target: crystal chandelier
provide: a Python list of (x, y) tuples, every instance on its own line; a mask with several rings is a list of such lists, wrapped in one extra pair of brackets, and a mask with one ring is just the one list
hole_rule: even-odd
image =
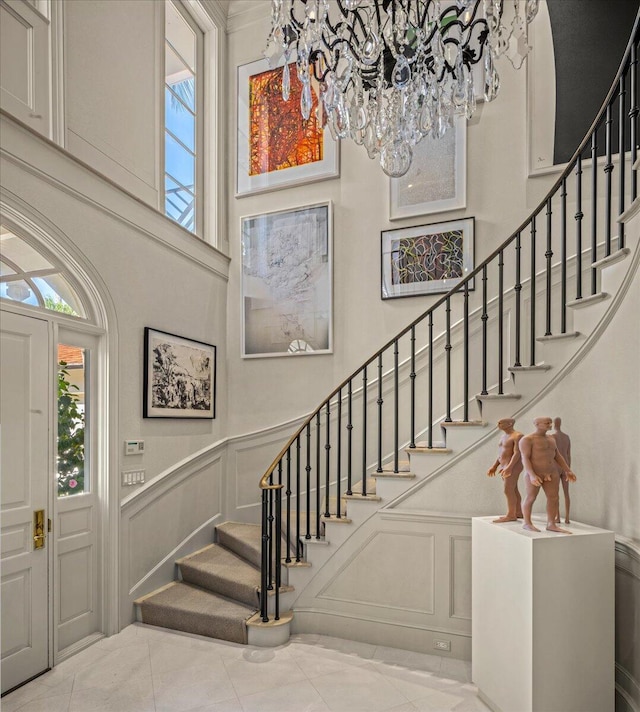
[(496, 58), (505, 54), (518, 69), (530, 49), (527, 43), (526, 28), (537, 13), (539, 0), (514, 0), (509, 20), (505, 16), (504, 0), (304, 0), (272, 0), (272, 27), (265, 54), (272, 67), (284, 57), (282, 92), (284, 100), (289, 99), (291, 76), (289, 66), (295, 60), (301, 86), (301, 114), (307, 120), (312, 109), (312, 90), (317, 91), (327, 124), (334, 138), (352, 138), (358, 145), (364, 145), (370, 158), (378, 156), (384, 172), (393, 177), (404, 176), (411, 164), (413, 147), (425, 136), (441, 137), (452, 124), (454, 115), (463, 114), (468, 118), (475, 112), (478, 91), (487, 102), (495, 98), (499, 89), (499, 78), (495, 65)]

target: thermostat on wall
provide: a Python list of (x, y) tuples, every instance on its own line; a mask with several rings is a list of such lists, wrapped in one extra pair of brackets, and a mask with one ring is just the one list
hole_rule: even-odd
[(126, 440), (125, 443), (125, 455), (133, 455), (140, 454), (144, 452), (144, 440)]

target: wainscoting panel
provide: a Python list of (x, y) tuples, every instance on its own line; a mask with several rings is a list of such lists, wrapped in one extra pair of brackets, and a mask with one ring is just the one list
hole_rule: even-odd
[[(331, 634), (374, 644), (409, 649), (432, 654), (441, 654), (435, 647), (435, 640), (449, 642), (452, 657), (470, 659), (470, 613), (471, 567), (470, 548), (470, 520), (463, 517), (397, 512), (382, 510), (363, 523), (323, 566), (319, 566), (293, 606), (295, 631)], [(326, 537), (331, 540), (331, 524)], [(313, 550), (309, 557), (313, 567)]]
[(640, 712), (640, 656), (638, 652), (638, 642), (640, 638), (640, 550), (635, 542), (617, 536), (615, 553), (616, 569), (615, 573), (616, 621), (615, 649), (616, 671), (615, 681), (616, 695), (616, 712)]

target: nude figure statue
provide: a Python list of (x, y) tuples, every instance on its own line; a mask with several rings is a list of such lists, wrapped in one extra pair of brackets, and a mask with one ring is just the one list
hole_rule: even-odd
[(552, 419), (548, 417), (539, 417), (534, 420), (535, 432), (521, 438), (519, 444), (523, 464), (526, 493), (525, 498), (522, 504), (524, 520), (523, 528), (532, 531), (540, 531), (533, 524), (531, 520), (532, 508), (541, 487), (544, 491), (547, 498), (547, 531), (570, 534), (568, 530), (561, 529), (556, 522), (556, 516), (559, 504), (559, 488), (560, 476), (557, 465), (559, 466), (570, 481), (576, 481), (576, 476), (571, 470), (568, 464), (559, 452), (554, 437), (547, 434), (552, 426)]
[[(554, 420), (554, 431), (552, 435), (555, 439), (558, 451), (566, 461), (569, 466), (571, 466), (571, 441), (569, 436), (561, 430), (561, 418), (557, 416)], [(569, 480), (563, 471), (560, 476), (560, 480), (563, 489), (565, 505), (565, 523), (570, 524), (570, 509)], [(559, 508), (555, 519), (558, 524), (561, 521)]]
[(523, 468), (518, 444), (523, 434), (514, 430), (515, 419), (505, 418), (498, 421), (497, 426), (503, 433), (498, 444), (498, 458), (487, 472), (487, 476), (492, 477), (499, 471), (504, 482), (504, 492), (507, 502), (507, 514), (494, 520), (494, 524), (514, 521), (522, 517), (521, 498), (518, 488), (518, 478)]

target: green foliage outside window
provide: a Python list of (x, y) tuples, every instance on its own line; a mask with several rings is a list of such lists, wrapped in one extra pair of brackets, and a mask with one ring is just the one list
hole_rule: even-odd
[(70, 383), (66, 362), (60, 360), (58, 375), (58, 449), (57, 460), (58, 482), (58, 495), (63, 496), (84, 492), (84, 455), (85, 433), (85, 418), (79, 407), (78, 396), (72, 391), (77, 391), (78, 387)]

